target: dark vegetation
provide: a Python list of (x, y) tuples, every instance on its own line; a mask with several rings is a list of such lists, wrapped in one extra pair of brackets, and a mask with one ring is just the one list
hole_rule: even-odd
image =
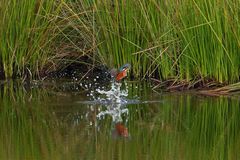
[(203, 1), (187, 0), (152, 0), (148, 1), (138, 0), (134, 1), (118, 0), (83, 1), (77, 0), (48, 1), (44, 0), (24, 0), (20, 3), (16, 0), (1, 0), (0, 5), (0, 43), (0, 79), (18, 78), (43, 79), (47, 77), (61, 78), (63, 76), (70, 78), (76, 77), (81, 80), (89, 73), (101, 75), (113, 67), (118, 67), (125, 63), (131, 63), (131, 78), (140, 80), (149, 79), (156, 83), (155, 88), (166, 88), (170, 90), (178, 90), (196, 88), (210, 88), (219, 87), (239, 82), (240, 58), (239, 50), (240, 46), (239, 36), (240, 32), (240, 2), (233, 0)]

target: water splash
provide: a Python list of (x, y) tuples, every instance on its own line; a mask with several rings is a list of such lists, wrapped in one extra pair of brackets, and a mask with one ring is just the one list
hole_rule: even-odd
[[(100, 85), (96, 88), (89, 88), (93, 85), (89, 85), (85, 86), (89, 91), (88, 97), (89, 96), (91, 100), (92, 101), (85, 101), (80, 103), (83, 103), (88, 104), (93, 106), (96, 105), (100, 105), (98, 108), (98, 113), (96, 117), (98, 121), (100, 121), (109, 115), (112, 119), (112, 136), (115, 137), (119, 137), (117, 136), (128, 138), (130, 137), (128, 131), (127, 126), (126, 128), (124, 124), (126, 124), (128, 120), (128, 116), (129, 112), (128, 108), (126, 106), (133, 103), (138, 103), (138, 100), (131, 100), (127, 99), (128, 95), (128, 85), (125, 81), (125, 83), (120, 83), (115, 81), (111, 81), (111, 83), (107, 86), (100, 86)], [(123, 123), (123, 115), (125, 118)], [(96, 122), (96, 127), (98, 127), (97, 123)]]
[[(104, 102), (105, 101), (116, 104), (126, 104), (127, 102), (126, 98), (128, 95), (128, 90), (127, 86), (126, 89), (121, 90), (122, 83), (118, 83), (112, 82), (111, 85), (111, 89), (109, 90), (100, 89), (96, 89), (96, 92), (100, 94), (101, 96), (97, 99)], [(125, 84), (126, 86), (128, 85), (126, 84)]]
[(112, 117), (112, 121), (116, 123), (118, 122), (122, 122), (122, 114), (127, 114), (128, 116), (128, 110), (126, 107), (127, 102), (128, 90), (127, 84), (125, 82), (125, 89), (121, 89), (122, 83), (112, 82), (111, 83), (111, 87), (109, 90), (97, 89), (95, 91), (101, 95), (96, 99), (104, 104), (105, 104), (106, 109), (99, 112), (97, 116), (98, 119), (100, 119), (107, 115), (109, 115)]

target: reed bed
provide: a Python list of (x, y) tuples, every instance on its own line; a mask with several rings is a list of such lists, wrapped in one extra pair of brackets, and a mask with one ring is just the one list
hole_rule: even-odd
[(54, 21), (55, 16), (51, 16), (59, 13), (59, 8), (55, 6), (53, 1), (32, 1), (24, 0), (20, 2), (16, 0), (4, 0), (0, 2), (1, 9), (0, 12), (0, 21), (1, 27), (0, 31), (1, 47), (0, 46), (1, 61), (5, 75), (5, 78), (10, 78), (18, 74), (21, 78), (27, 72), (31, 74), (38, 71), (46, 65), (46, 61), (50, 58), (51, 53), (48, 47), (50, 44), (51, 36), (54, 31), (51, 27), (51, 25)]
[(237, 53), (239, 49), (239, 20), (239, 11), (240, 3), (232, 0), (224, 1), (190, 1), (186, 0), (158, 1), (154, 0), (148, 1), (136, 0), (138, 1), (111, 1), (104, 0), (96, 2), (96, 8), (97, 26), (99, 30), (97, 37), (101, 43), (99, 53), (105, 57), (107, 63), (118, 65), (127, 62), (133, 63), (133, 75), (137, 77), (156, 76), (163, 80), (171, 78), (179, 80), (186, 79), (187, 81), (198, 78), (202, 78), (213, 79), (220, 82), (235, 82), (239, 80), (239, 54)]
[[(6, 78), (18, 75), (21, 77), (28, 72), (38, 75), (42, 71), (50, 70), (53, 68), (64, 68), (69, 64), (74, 62), (87, 64), (94, 67), (97, 64), (105, 64), (111, 67), (116, 67), (128, 62), (132, 64), (131, 75), (136, 78), (140, 79), (150, 77), (154, 77), (162, 80), (166, 80), (170, 78), (177, 80), (211, 79), (215, 81), (229, 83), (234, 83), (239, 81), (240, 56), (238, 52), (240, 45), (239, 33), (240, 33), (239, 13), (240, 2), (233, 0), (206, 1), (174, 0), (167, 1), (163, 0), (155, 0), (145, 1), (141, 0), (131, 1), (122, 0), (78, 1), (64, 0), (55, 2), (42, 0), (36, 2), (24, 0), (19, 3), (15, 0), (8, 1), (4, 0), (0, 2), (1, 6), (0, 13), (1, 36), (0, 59), (4, 72)], [(80, 57), (86, 57), (92, 61), (85, 61)]]

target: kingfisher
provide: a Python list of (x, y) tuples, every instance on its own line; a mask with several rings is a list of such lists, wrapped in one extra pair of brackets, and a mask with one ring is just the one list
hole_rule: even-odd
[(110, 72), (110, 73), (112, 77), (115, 81), (119, 82), (128, 75), (127, 74), (127, 73), (131, 66), (128, 62), (127, 64), (125, 64), (118, 69), (120, 70), (114, 69), (113, 68)]

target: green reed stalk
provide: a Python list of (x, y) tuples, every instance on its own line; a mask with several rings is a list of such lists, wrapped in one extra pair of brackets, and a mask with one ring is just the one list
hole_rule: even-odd
[[(174, 38), (172, 38), (170, 34), (172, 30), (172, 27), (168, 20), (168, 16), (163, 12), (169, 12), (165, 10), (161, 13), (155, 5), (155, 2), (135, 1), (109, 1), (104, 0), (96, 2), (96, 17), (97, 27), (100, 31), (97, 36), (98, 40), (103, 43), (99, 47), (99, 54), (105, 57), (105, 61), (111, 65), (115, 65), (119, 66), (124, 63), (128, 62), (133, 64), (133, 72), (136, 77), (150, 75), (159, 68), (160, 65), (166, 68), (166, 75), (170, 74), (174, 71), (170, 70), (172, 61), (169, 57), (171, 53), (167, 53), (165, 49), (174, 43)], [(160, 60), (164, 63), (159, 64)], [(161, 3), (165, 6), (167, 4)], [(166, 53), (163, 53), (164, 49)]]
[(232, 0), (225, 1), (221, 0), (217, 1), (207, 1), (203, 0), (199, 1), (178, 1), (174, 0), (166, 2), (162, 0), (158, 1), (156, 0), (144, 1), (140, 0), (134, 1), (127, 1), (123, 0), (117, 1), (100, 0), (102, 1), (95, 1), (96, 17), (97, 38), (100, 44), (99, 49), (99, 53), (109, 65), (120, 65), (127, 62), (132, 63), (132, 67), (133, 74), (137, 77), (151, 76), (156, 75), (164, 80), (172, 77), (176, 79), (185, 79), (189, 80), (197, 78), (201, 78), (214, 79), (221, 82), (235, 82), (239, 80), (239, 70), (240, 64), (238, 51), (240, 46), (239, 35), (239, 14), (238, 9), (240, 6), (240, 2)]
[(200, 78), (213, 79), (222, 82), (232, 83), (239, 81), (240, 56), (238, 52), (240, 45), (239, 33), (240, 34), (239, 12), (240, 2), (233, 0), (226, 0), (210, 1), (202, 0), (198, 1), (184, 0), (151, 0), (147, 1), (139, 0), (119, 0), (71, 1), (63, 0), (59, 3), (52, 1), (41, 0), (36, 2), (24, 0), (20, 2), (13, 0), (2, 0), (0, 3), (0, 40), (1, 44), (0, 49), (0, 61), (4, 68), (6, 78), (16, 75), (23, 76), (27, 72), (31, 72), (36, 75), (44, 68), (48, 68), (52, 64), (65, 60), (69, 63), (68, 59), (74, 57), (77, 61), (79, 57), (86, 56), (93, 61), (93, 64), (100, 63), (104, 63), (110, 66), (120, 66), (127, 62), (132, 64), (132, 75), (138, 78), (153, 77), (157, 77), (161, 79), (169, 79), (169, 78), (190, 80)]
[(18, 75), (22, 76), (28, 72), (33, 72), (29, 74), (37, 73), (46, 63), (50, 55), (49, 48), (48, 49), (50, 39), (53, 35), (54, 31), (52, 26), (55, 19), (55, 15), (59, 12), (59, 6), (56, 6), (54, 1), (50, 1), (42, 0), (38, 1), (30, 0), (24, 0), (20, 1), (14, 0), (4, 0), (0, 2), (1, 7), (0, 14), (1, 18), (0, 19), (0, 40), (1, 44), (0, 49), (1, 61), (3, 65), (6, 78), (10, 78), (14, 75)]
[(179, 9), (179, 15), (180, 23), (178, 23), (182, 26), (178, 29), (181, 31), (180, 37), (183, 41), (183, 46), (189, 45), (186, 50), (179, 62), (182, 70), (186, 72), (187, 77), (191, 78), (197, 75), (203, 77), (207, 77), (215, 79), (221, 82), (226, 81), (231, 81), (229, 82), (237, 81), (239, 77), (238, 71), (239, 67), (239, 54), (236, 53), (239, 48), (239, 39), (236, 35), (239, 31), (239, 20), (234, 17), (239, 17), (239, 13), (235, 10), (240, 6), (239, 2), (229, 1), (228, 1), (193, 1), (188, 4), (182, 3)]

